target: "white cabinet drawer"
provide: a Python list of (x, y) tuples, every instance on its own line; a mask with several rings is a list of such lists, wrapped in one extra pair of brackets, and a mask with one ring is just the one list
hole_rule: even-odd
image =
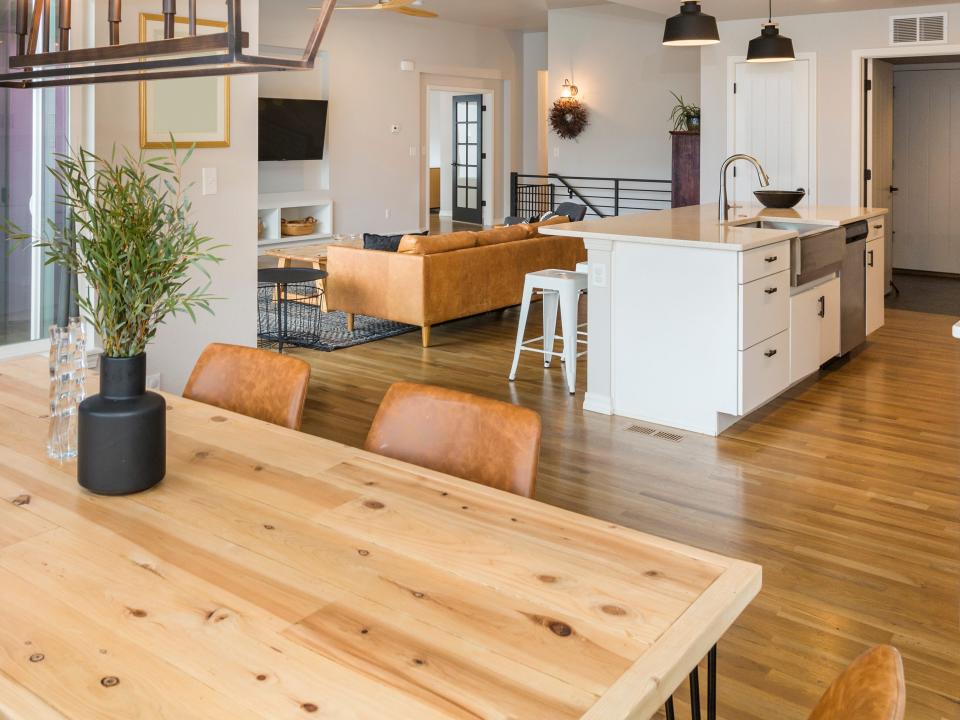
[(743, 284), (790, 269), (791, 265), (790, 250), (790, 240), (739, 253), (740, 264), (739, 273), (739, 282)]
[(785, 331), (748, 349), (739, 353), (739, 415), (745, 415), (784, 391), (790, 385), (790, 350), (789, 331)]
[(739, 350), (746, 350), (759, 342), (788, 329), (790, 313), (790, 271), (786, 270), (781, 272), (740, 286)]
[(878, 216), (880, 217), (871, 218), (867, 220), (869, 227), (869, 231), (868, 240), (883, 239), (885, 234), (885, 220), (884, 216)]

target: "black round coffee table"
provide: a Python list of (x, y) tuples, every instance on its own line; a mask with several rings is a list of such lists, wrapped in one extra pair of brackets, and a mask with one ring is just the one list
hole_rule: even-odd
[[(287, 322), (288, 312), (286, 308), (288, 301), (288, 286), (294, 284), (315, 283), (328, 277), (328, 272), (311, 268), (265, 268), (258, 270), (258, 284), (276, 285), (277, 309), (277, 320), (278, 352), (282, 354), (287, 331)], [(317, 294), (322, 296), (323, 290), (318, 286), (316, 290)]]

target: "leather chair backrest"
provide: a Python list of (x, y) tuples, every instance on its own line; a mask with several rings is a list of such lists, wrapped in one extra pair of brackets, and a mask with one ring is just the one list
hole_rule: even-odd
[(443, 388), (399, 382), (389, 389), (372, 424), (365, 445), (366, 450), (527, 497), (533, 497), (538, 467), (541, 435), (541, 422), (538, 413), (510, 404)]
[(878, 646), (861, 655), (841, 674), (827, 690), (810, 716), (810, 720), (902, 720), (905, 712), (905, 684), (901, 655), (895, 648), (888, 646)]
[(311, 372), (310, 365), (299, 359), (253, 348), (222, 344), (211, 344), (204, 350), (196, 364), (183, 394), (186, 398), (299, 431)]

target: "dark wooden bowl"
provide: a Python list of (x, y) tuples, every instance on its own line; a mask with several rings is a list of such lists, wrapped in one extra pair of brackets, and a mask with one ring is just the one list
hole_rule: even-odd
[(795, 191), (765, 190), (754, 191), (755, 196), (766, 208), (785, 209), (792, 208), (798, 204), (805, 196), (805, 190), (799, 189)]

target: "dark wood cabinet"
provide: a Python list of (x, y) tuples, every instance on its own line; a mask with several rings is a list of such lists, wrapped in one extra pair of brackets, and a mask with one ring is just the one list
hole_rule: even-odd
[(687, 131), (671, 131), (672, 141), (672, 204), (674, 208), (700, 204), (700, 133)]

